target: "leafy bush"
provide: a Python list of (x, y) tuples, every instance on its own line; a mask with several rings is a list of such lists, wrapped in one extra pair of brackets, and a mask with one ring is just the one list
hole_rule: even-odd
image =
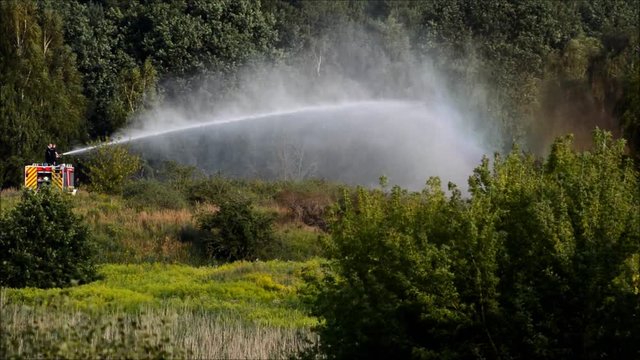
[(140, 157), (129, 152), (128, 148), (123, 145), (114, 145), (98, 144), (91, 152), (88, 158), (84, 164), (90, 181), (90, 186), (94, 191), (111, 194), (121, 194), (125, 184), (141, 167), (141, 161)]
[(129, 205), (137, 209), (149, 208), (172, 209), (181, 209), (186, 207), (186, 200), (180, 192), (173, 188), (155, 180), (140, 180), (131, 182), (124, 187), (123, 192), (123, 196), (127, 201)]
[(93, 253), (86, 224), (73, 213), (69, 200), (59, 193), (49, 188), (43, 188), (37, 192), (24, 190), (22, 200), (16, 207), (0, 218), (0, 281), (0, 285), (11, 287), (62, 287), (77, 283), (84, 283), (94, 280), (96, 276), (93, 260)]
[(188, 186), (186, 190), (187, 198), (191, 203), (202, 203), (206, 202), (215, 204), (217, 205), (224, 202), (239, 202), (254, 200), (256, 197), (247, 186), (242, 186), (240, 181), (230, 179), (218, 175), (205, 179), (195, 181)]
[(219, 204), (219, 211), (202, 213), (197, 217), (198, 228), (207, 234), (202, 240), (202, 246), (205, 253), (210, 257), (227, 261), (244, 260), (256, 260), (259, 249), (273, 241), (272, 225), (273, 216), (256, 211), (248, 201), (244, 200), (226, 201)]
[(396, 187), (389, 192), (360, 190), (355, 200), (348, 197), (333, 210), (332, 233), (328, 254), (332, 261), (321, 275), (309, 276), (308, 294), (311, 299), (312, 312), (320, 318), (320, 348), (329, 358), (380, 357), (409, 358), (512, 358), (553, 359), (637, 358), (640, 353), (640, 238), (640, 196), (638, 174), (624, 154), (624, 142), (614, 142), (608, 133), (595, 131), (593, 152), (575, 153), (569, 137), (556, 141), (548, 158), (542, 163), (516, 149), (506, 157), (496, 156), (492, 164), (486, 158), (470, 179), (470, 198), (465, 200), (453, 186), (449, 197), (442, 191), (438, 179), (431, 179), (422, 193), (410, 193)]

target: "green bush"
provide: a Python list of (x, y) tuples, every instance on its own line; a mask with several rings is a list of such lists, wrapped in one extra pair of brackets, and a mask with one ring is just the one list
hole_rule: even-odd
[(163, 181), (167, 181), (173, 188), (179, 191), (184, 191), (190, 187), (196, 180), (203, 178), (203, 172), (194, 166), (180, 164), (174, 161), (164, 161), (158, 171), (158, 175)]
[(637, 172), (624, 154), (624, 142), (612, 140), (609, 134), (596, 130), (593, 151), (578, 153), (573, 150), (570, 137), (556, 141), (548, 158), (541, 162), (514, 149), (507, 157), (496, 156), (491, 164), (486, 158), (470, 178), (470, 196), (467, 200), (453, 187), (449, 196), (443, 192), (438, 179), (431, 179), (422, 193), (410, 193), (396, 187), (391, 192), (360, 190), (355, 200), (345, 195), (344, 202), (334, 208), (328, 252), (331, 262), (323, 273), (308, 275), (308, 292), (313, 314), (319, 317), (320, 349), (329, 358), (443, 358), (452, 359), (487, 358), (561, 359), (636, 358), (640, 355), (640, 242), (640, 185)]
[(219, 211), (199, 214), (197, 218), (198, 228), (206, 234), (201, 241), (201, 245), (204, 252), (208, 257), (226, 261), (245, 260), (256, 260), (259, 250), (273, 241), (273, 216), (255, 210), (249, 201), (243, 200), (235, 201), (225, 201), (219, 204)]
[(185, 191), (188, 200), (192, 203), (207, 203), (219, 204), (225, 202), (238, 202), (255, 200), (256, 196), (248, 187), (243, 185), (239, 180), (234, 180), (217, 175), (206, 179), (200, 179), (189, 184)]
[(129, 149), (124, 145), (114, 145), (98, 144), (95, 148), (91, 150), (88, 159), (83, 163), (89, 178), (90, 184), (90, 188), (95, 191), (110, 194), (120, 194), (123, 190), (124, 186), (141, 167), (142, 163), (140, 157), (129, 152)]
[(68, 286), (77, 283), (85, 283), (94, 280), (96, 276), (93, 260), (93, 249), (90, 243), (87, 227), (80, 218), (74, 214), (69, 200), (62, 194), (48, 188), (43, 188), (37, 192), (24, 190), (21, 202), (13, 209), (0, 218), (0, 285), (11, 287), (39, 287), (43, 288)]
[(131, 207), (138, 209), (151, 209), (155, 208), (166, 209), (181, 209), (186, 207), (187, 203), (182, 193), (172, 187), (160, 182), (153, 180), (140, 180), (131, 182), (124, 187), (123, 192), (123, 196)]

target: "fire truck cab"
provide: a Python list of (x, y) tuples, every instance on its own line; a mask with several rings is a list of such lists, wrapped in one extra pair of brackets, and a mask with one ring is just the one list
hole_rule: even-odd
[(75, 193), (74, 182), (74, 167), (69, 164), (52, 165), (33, 163), (33, 164), (25, 166), (24, 175), (24, 183), (25, 187), (36, 190), (43, 186), (50, 186), (61, 191)]

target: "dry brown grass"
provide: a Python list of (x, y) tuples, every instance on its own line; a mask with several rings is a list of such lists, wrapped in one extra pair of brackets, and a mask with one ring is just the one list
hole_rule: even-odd
[(91, 193), (81, 192), (74, 199), (76, 212), (85, 218), (101, 251), (100, 258), (101, 262), (135, 263), (153, 261), (191, 263), (194, 259), (190, 244), (179, 242), (180, 229), (186, 226), (193, 225), (192, 216), (194, 212), (190, 209), (183, 209), (175, 210), (167, 209), (147, 210), (139, 211), (125, 205), (121, 198), (117, 197)]
[(0, 192), (0, 196), (5, 197), (18, 196), (19, 192), (20, 191), (16, 188), (7, 188), (5, 189), (1, 189)]
[[(188, 208), (176, 209), (149, 208), (142, 210), (130, 206), (120, 197), (82, 191), (75, 196), (68, 195), (74, 205), (74, 212), (82, 216), (88, 225), (93, 238), (98, 247), (98, 263), (125, 263), (162, 262), (201, 265), (209, 262), (191, 243), (179, 241), (181, 234), (188, 234), (196, 227), (194, 216), (203, 212), (212, 213), (219, 211), (219, 207), (209, 203), (200, 203)], [(317, 221), (325, 205), (323, 201), (317, 200), (315, 195), (307, 197), (291, 192), (280, 201), (272, 200), (257, 207), (261, 211), (272, 213), (276, 216), (275, 224), (278, 235), (286, 242), (296, 242), (296, 238), (302, 236), (309, 242), (313, 240), (311, 236), (315, 236), (321, 233)], [(14, 188), (2, 191), (2, 210), (6, 211), (16, 205), (20, 198), (20, 192)], [(308, 251), (296, 251), (301, 256), (288, 257), (275, 251), (270, 258), (284, 258), (299, 259), (306, 258)], [(190, 239), (188, 235), (184, 239)]]

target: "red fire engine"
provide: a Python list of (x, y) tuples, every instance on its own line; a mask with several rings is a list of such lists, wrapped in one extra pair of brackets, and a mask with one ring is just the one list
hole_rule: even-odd
[(62, 191), (75, 193), (74, 184), (74, 168), (71, 164), (49, 165), (35, 163), (34, 164), (25, 166), (24, 177), (24, 183), (25, 187), (36, 190), (45, 185), (51, 186)]

